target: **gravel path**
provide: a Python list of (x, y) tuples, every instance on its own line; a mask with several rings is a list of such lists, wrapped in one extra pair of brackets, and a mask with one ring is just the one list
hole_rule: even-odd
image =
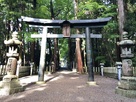
[(7, 96), (0, 96), (0, 102), (136, 102), (136, 99), (127, 98), (119, 95), (117, 94), (115, 94), (115, 90), (118, 81), (114, 79), (110, 78), (103, 77), (98, 75), (95, 75), (95, 81), (97, 82), (97, 86), (89, 86), (86, 84), (87, 80), (87, 75), (80, 75), (76, 73), (70, 73), (65, 71), (57, 73), (59, 74), (59, 75), (45, 84), (40, 85), (34, 84), (27, 86), (26, 90), (23, 92)]

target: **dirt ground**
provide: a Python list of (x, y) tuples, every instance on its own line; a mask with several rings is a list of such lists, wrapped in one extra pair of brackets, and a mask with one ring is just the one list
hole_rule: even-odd
[[(26, 90), (23, 92), (22, 92), (7, 96), (0, 96), (0, 102), (136, 102), (136, 98), (134, 99), (128, 98), (115, 93), (115, 89), (117, 86), (118, 80), (111, 78), (104, 77), (97, 75), (93, 76), (95, 77), (95, 82), (98, 84), (95, 86), (89, 86), (87, 83), (87, 75), (83, 75), (67, 71), (63, 71), (56, 74), (58, 74), (58, 75), (44, 84), (41, 85), (37, 84), (33, 84), (27, 85)], [(26, 79), (27, 81), (27, 78)]]

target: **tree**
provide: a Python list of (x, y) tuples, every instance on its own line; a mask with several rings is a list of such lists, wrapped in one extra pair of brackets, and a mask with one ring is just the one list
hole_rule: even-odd
[[(80, 39), (81, 38), (76, 38), (76, 55), (77, 67), (77, 71), (80, 73), (84, 73), (83, 68), (83, 63), (81, 53)], [(78, 13), (78, 0), (74, 0), (74, 9), (75, 15), (75, 19), (78, 19), (77, 15)], [(79, 31), (77, 28), (76, 31), (77, 35), (79, 32)]]
[(123, 29), (124, 31), (125, 18), (124, 5), (124, 0), (119, 0), (117, 1), (118, 5), (118, 15), (119, 29), (120, 38), (122, 41), (123, 36), (122, 38)]

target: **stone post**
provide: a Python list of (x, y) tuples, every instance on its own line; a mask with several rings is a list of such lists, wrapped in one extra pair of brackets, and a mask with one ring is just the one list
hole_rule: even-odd
[(31, 62), (30, 65), (30, 75), (33, 75), (34, 66), (34, 62)]
[(116, 62), (117, 69), (118, 79), (119, 80), (121, 80), (122, 70), (122, 63), (120, 62)]
[(103, 72), (104, 73), (103, 69), (104, 67), (104, 63), (100, 63), (100, 64), (101, 76), (104, 76)]

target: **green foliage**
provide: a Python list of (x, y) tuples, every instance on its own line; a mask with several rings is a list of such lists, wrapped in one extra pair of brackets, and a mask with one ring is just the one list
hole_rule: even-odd
[(116, 12), (117, 6), (115, 5), (111, 4), (106, 7), (105, 8), (102, 12), (102, 17), (116, 17), (117, 15), (117, 10)]
[(114, 20), (110, 21), (105, 27), (104, 25), (103, 33), (108, 34), (106, 35), (111, 34), (117, 34), (118, 28), (118, 23), (115, 21)]
[(136, 26), (136, 4), (132, 4), (129, 2), (127, 3), (128, 9), (127, 7), (126, 17), (125, 30), (130, 33), (128, 34), (132, 37), (133, 37), (135, 32), (136, 32), (136, 28), (135, 30)]
[(49, 13), (48, 8), (44, 5), (40, 6), (40, 7), (36, 9), (35, 17), (42, 18), (50, 18), (50, 11)]
[(73, 16), (74, 18), (74, 14), (73, 10), (74, 12), (73, 7), (73, 0), (54, 0), (53, 4), (55, 16), (56, 19), (72, 19)]
[(50, 7), (49, 9), (50, 2), (49, 1), (51, 0), (37, 0), (37, 7), (34, 12), (33, 15), (34, 17), (41, 18), (46, 18), (46, 19), (51, 17), (50, 12)]
[(59, 48), (60, 54), (60, 58), (66, 58), (68, 55), (68, 39), (60, 39), (59, 42)]
[(32, 42), (36, 39), (31, 38), (31, 34), (37, 33), (36, 34), (38, 33), (35, 32), (20, 32), (24, 34), (25, 41), (28, 42)]
[(98, 61), (104, 63), (106, 62), (106, 60), (105, 56), (97, 56), (95, 59), (95, 61)]
[(96, 18), (100, 16), (101, 14), (101, 12), (103, 12), (105, 8), (105, 6), (100, 4), (97, 2), (94, 1), (96, 0), (89, 0), (85, 2), (80, 2), (79, 4), (79, 8), (78, 12), (79, 10), (78, 14), (78, 18), (84, 19), (87, 18), (87, 19)]
[[(118, 15), (116, 1), (118, 0), (78, 0), (78, 14), (77, 12), (78, 19), (91, 19), (105, 17), (112, 17), (112, 19), (102, 30), (102, 31), (94, 29), (91, 30), (95, 32), (104, 34), (103, 35), (103, 39), (98, 40), (98, 48), (96, 49), (101, 50), (98, 57), (97, 55), (94, 61), (100, 61), (106, 63), (106, 62), (114, 64), (113, 63), (117, 60), (116, 57), (116, 40), (120, 37), (118, 34), (118, 18), (117, 20)], [(33, 4), (33, 0), (0, 0), (0, 44), (1, 42), (0, 48), (3, 48), (3, 40), (6, 39), (7, 34), (11, 35), (9, 34), (12, 33), (8, 31), (8, 21), (12, 20), (14, 24), (20, 16), (28, 16), (32, 17), (50, 19), (51, 17), (50, 4), (50, 0), (37, 0), (36, 8), (34, 8)], [(74, 17), (74, 9), (73, 0), (52, 0), (53, 2), (53, 7), (55, 19), (73, 19)], [(136, 1), (134, 0), (124, 0), (126, 17), (125, 29), (129, 34), (129, 38), (136, 39), (134, 35), (136, 31)], [(61, 52), (61, 56), (59, 57), (63, 58), (67, 55), (68, 51), (68, 40), (66, 39), (60, 39), (59, 42), (59, 47)], [(19, 32), (21, 38), (23, 34), (24, 36), (23, 41), (30, 42), (34, 40), (30, 37), (32, 33), (36, 33), (38, 32), (34, 29), (29, 32), (25, 29), (29, 27), (27, 26), (23, 26), (23, 30)], [(133, 60), (135, 61), (135, 57)]]

